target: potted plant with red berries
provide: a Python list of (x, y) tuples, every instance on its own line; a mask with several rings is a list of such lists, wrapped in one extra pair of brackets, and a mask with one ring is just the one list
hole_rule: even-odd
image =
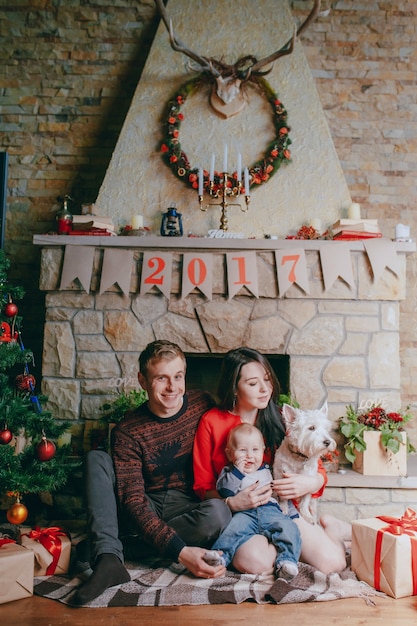
[(407, 475), (407, 454), (416, 451), (405, 430), (405, 426), (413, 417), (408, 411), (408, 406), (405, 412), (387, 410), (378, 404), (372, 404), (366, 408), (355, 410), (350, 404), (347, 408), (346, 413), (340, 420), (340, 430), (346, 439), (344, 447), (346, 459), (351, 462), (354, 470), (367, 475)]

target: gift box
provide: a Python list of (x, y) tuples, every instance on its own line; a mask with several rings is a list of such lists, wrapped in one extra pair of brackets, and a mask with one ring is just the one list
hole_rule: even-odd
[(64, 574), (68, 572), (71, 553), (71, 541), (69, 535), (62, 529), (58, 527), (36, 528), (27, 533), (21, 535), (20, 541), (21, 545), (33, 552), (35, 560), (34, 571), (35, 576), (41, 576), (57, 574)]
[(34, 562), (34, 554), (16, 543), (15, 541), (8, 539), (0, 539), (0, 604), (32, 596), (33, 592)]
[(352, 521), (352, 544), (351, 567), (359, 579), (395, 598), (417, 595), (417, 514), (411, 509), (407, 509), (401, 519), (387, 516)]

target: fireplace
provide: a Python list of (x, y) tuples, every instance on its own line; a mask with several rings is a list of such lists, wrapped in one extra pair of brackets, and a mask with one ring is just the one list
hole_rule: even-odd
[[(186, 352), (187, 364), (187, 388), (192, 389), (203, 389), (209, 391), (215, 398), (219, 379), (222, 355), (222, 353), (212, 354), (195, 354)], [(279, 381), (281, 393), (285, 394), (289, 394), (289, 377), (290, 357), (287, 355), (268, 354), (267, 357)]]
[[(399, 303), (405, 296), (406, 254), (414, 249), (414, 244), (393, 244), (398, 262), (396, 273), (386, 267), (376, 281), (362, 241), (347, 243), (353, 270), (354, 284), (349, 284), (341, 278), (325, 288), (320, 254), (323, 247), (340, 245), (325, 241), (229, 240), (226, 249), (223, 241), (200, 238), (129, 237), (99, 238), (36, 235), (33, 242), (42, 247), (40, 288), (46, 292), (42, 390), (48, 397), (48, 407), (57, 418), (71, 421), (73, 434), (82, 434), (86, 423), (99, 419), (101, 405), (119, 389), (128, 390), (137, 387), (138, 356), (147, 343), (159, 337), (176, 341), (188, 356), (188, 384), (215, 390), (222, 353), (239, 346), (253, 347), (266, 354), (276, 368), (284, 391), (292, 394), (304, 408), (316, 408), (327, 399), (331, 418), (336, 422), (348, 405), (371, 399), (396, 407), (401, 407), (399, 336)], [(258, 277), (258, 293), (256, 297), (244, 287), (230, 299), (227, 293), (225, 254), (232, 249), (254, 250)], [(181, 298), (181, 272), (185, 254), (194, 250), (212, 255), (213, 288), (210, 300), (196, 288)], [(277, 285), (275, 252), (282, 247), (292, 252), (301, 246), (305, 252), (309, 293), (294, 284), (281, 296)], [(144, 294), (139, 290), (143, 259), (147, 250), (159, 255), (162, 249), (172, 256), (172, 281), (168, 297), (156, 287)], [(104, 254), (113, 248), (131, 251), (130, 284), (125, 294), (116, 283), (101, 292)], [(83, 286), (77, 278), (63, 287), (61, 277), (68, 247), (76, 248), (78, 258), (87, 247), (92, 259), (91, 282)]]

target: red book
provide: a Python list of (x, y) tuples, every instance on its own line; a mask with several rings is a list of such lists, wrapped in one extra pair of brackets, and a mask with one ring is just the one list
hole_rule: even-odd
[(74, 236), (111, 236), (115, 233), (113, 233), (105, 229), (93, 228), (95, 229), (79, 231), (78, 230), (74, 231), (74, 230), (71, 231), (67, 234)]
[(358, 240), (372, 238), (382, 238), (382, 232), (374, 233), (370, 233), (362, 231), (342, 231), (333, 237), (334, 240)]

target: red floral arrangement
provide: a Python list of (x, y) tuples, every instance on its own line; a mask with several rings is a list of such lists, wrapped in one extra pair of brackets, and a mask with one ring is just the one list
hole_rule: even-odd
[[(388, 450), (396, 454), (403, 443), (403, 434), (405, 424), (412, 419), (412, 415), (408, 413), (409, 406), (404, 414), (398, 411), (388, 411), (379, 405), (373, 405), (364, 410), (355, 410), (350, 404), (347, 408), (346, 415), (341, 418), (340, 425), (340, 430), (347, 440), (345, 447), (345, 454), (347, 459), (353, 463), (356, 457), (356, 452), (363, 452), (366, 448), (363, 432), (371, 430), (381, 432), (381, 444)], [(416, 452), (415, 448), (410, 442), (407, 435), (407, 452)]]

